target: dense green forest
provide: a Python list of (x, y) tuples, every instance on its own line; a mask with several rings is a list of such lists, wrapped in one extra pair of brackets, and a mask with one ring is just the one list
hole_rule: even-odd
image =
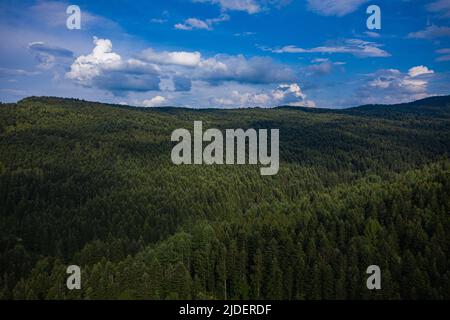
[[(198, 110), (171, 108), (135, 108), (56, 98), (27, 98), (15, 104), (0, 104), (0, 299), (441, 299), (450, 297), (450, 96), (431, 98), (408, 104), (389, 106), (366, 106), (343, 110), (326, 110), (286, 107), (270, 109)], [(204, 127), (280, 129), (280, 172), (274, 176), (260, 176), (258, 166), (245, 165), (225, 166), (188, 165), (174, 166), (170, 159), (172, 130), (179, 128), (191, 129), (196, 120), (203, 120)], [(82, 289), (70, 291), (66, 288), (66, 269), (72, 263), (82, 268)], [(379, 265), (382, 272), (382, 290), (369, 291), (366, 286), (368, 265)]]

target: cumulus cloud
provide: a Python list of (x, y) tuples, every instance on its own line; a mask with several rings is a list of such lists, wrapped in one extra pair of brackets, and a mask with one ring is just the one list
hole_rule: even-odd
[(427, 67), (420, 66), (409, 69), (408, 74), (405, 74), (396, 69), (381, 70), (374, 74), (374, 77), (368, 84), (370, 87), (380, 89), (394, 89), (400, 92), (416, 93), (420, 93), (425, 92), (427, 84), (427, 80), (419, 77), (421, 75), (429, 74), (433, 73)]
[(274, 100), (281, 104), (286, 104), (292, 106), (302, 106), (313, 107), (316, 105), (311, 101), (307, 101), (306, 96), (302, 91), (300, 87), (296, 82), (291, 84), (283, 84), (278, 86), (272, 93)]
[(203, 20), (196, 18), (191, 18), (187, 19), (182, 23), (175, 24), (175, 29), (184, 30), (188, 30), (188, 31), (196, 29), (211, 30), (213, 30), (213, 26), (221, 22), (227, 21), (229, 20), (229, 16), (225, 14), (217, 18)]
[(159, 107), (164, 105), (167, 101), (167, 100), (165, 97), (157, 95), (158, 96), (153, 97), (153, 98), (142, 101), (142, 106), (147, 107)]
[(66, 78), (73, 80), (85, 86), (93, 86), (118, 93), (125, 91), (143, 91), (158, 90), (159, 80), (159, 70), (157, 66), (135, 59), (123, 60), (121, 56), (112, 50), (112, 42), (107, 39), (99, 39), (95, 37), (94, 42), (95, 47), (90, 54), (79, 56), (72, 64), (69, 72), (66, 73)]
[(103, 70), (112, 69), (118, 69), (122, 63), (122, 57), (112, 51), (112, 42), (107, 39), (99, 39), (95, 37), (93, 42), (95, 46), (91, 54), (79, 56), (72, 65), (70, 71), (66, 74), (67, 78), (80, 81), (88, 81), (101, 74)]
[(211, 98), (210, 101), (213, 107), (225, 107), (232, 108), (241, 107), (239, 108), (254, 107), (256, 106), (261, 107), (266, 106), (271, 101), (271, 97), (266, 93), (262, 93), (242, 92), (236, 90), (232, 90), (226, 97)]
[(150, 48), (143, 51), (139, 56), (143, 60), (154, 63), (164, 65), (176, 65), (190, 67), (194, 67), (199, 65), (201, 61), (201, 53), (196, 51), (197, 52), (191, 52), (179, 51), (169, 52), (167, 51), (157, 52), (151, 48)]
[(232, 90), (231, 93), (224, 97), (215, 97), (210, 99), (213, 106), (227, 107), (232, 108), (239, 107), (243, 108), (248, 107), (271, 107), (284, 105), (304, 107), (315, 107), (315, 103), (311, 100), (308, 100), (306, 95), (302, 91), (300, 87), (297, 83), (291, 83), (289, 84), (281, 84), (272, 90), (265, 90), (257, 92), (244, 92), (237, 90)]
[(114, 70), (109, 72), (101, 74), (93, 79), (89, 84), (90, 86), (94, 86), (101, 89), (110, 91), (111, 92), (118, 96), (122, 96), (129, 92), (135, 92), (160, 91), (160, 79), (157, 75), (147, 74), (142, 74), (140, 75), (119, 71)]
[(201, 62), (198, 72), (198, 78), (213, 83), (219, 83), (223, 81), (235, 81), (243, 83), (262, 84), (267, 84), (285, 82), (295, 81), (297, 77), (292, 69), (286, 66), (274, 62), (271, 58), (265, 57), (253, 57), (249, 59), (242, 55), (233, 56), (227, 55), (217, 55), (212, 58), (207, 59)]
[(357, 93), (362, 103), (398, 103), (407, 101), (420, 99), (431, 95), (428, 91), (428, 85), (431, 77), (433, 76), (434, 72), (425, 66), (417, 66), (409, 69), (407, 73), (404, 73), (396, 69), (386, 69), (380, 70), (368, 76), (367, 83), (360, 88)]
[(450, 37), (450, 27), (443, 27), (434, 25), (430, 25), (432, 26), (429, 26), (425, 29), (420, 31), (414, 32), (408, 34), (408, 38), (423, 39), (432, 39), (446, 37)]
[(174, 76), (173, 79), (174, 90), (177, 91), (191, 91), (192, 86), (192, 82), (190, 78), (183, 76)]
[(200, 52), (174, 51), (157, 51), (153, 48), (149, 48), (140, 52), (132, 59), (125, 59), (113, 50), (112, 42), (107, 39), (94, 38), (94, 47), (91, 53), (77, 57), (66, 74), (66, 78), (86, 87), (94, 87), (109, 91), (116, 95), (123, 95), (133, 92), (160, 91), (171, 92), (191, 92), (194, 82), (203, 85), (215, 86), (225, 83), (232, 83), (262, 85), (288, 83), (298, 81), (297, 73), (289, 67), (279, 63), (268, 57), (254, 57), (248, 58), (242, 55), (231, 55), (219, 54), (209, 58), (203, 57)]
[(281, 64), (274, 62), (271, 58), (265, 57), (257, 57), (247, 58), (242, 55), (231, 55), (219, 54), (209, 58), (203, 58), (200, 52), (179, 52), (181, 51), (169, 52), (166, 51), (158, 52), (152, 49), (146, 49), (138, 56), (143, 60), (161, 65), (170, 65), (190, 68), (193, 70), (178, 70), (184, 77), (198, 80), (202, 80), (213, 84), (217, 84), (226, 81), (234, 81), (243, 83), (266, 84), (295, 81), (297, 78), (294, 71), (290, 68)]
[(422, 66), (411, 67), (413, 68), (409, 69), (408, 75), (411, 77), (416, 77), (422, 75), (428, 74), (432, 74), (435, 72), (432, 70), (428, 69), (428, 67), (421, 65)]
[(307, 0), (308, 4), (308, 9), (318, 14), (326, 16), (344, 16), (355, 11), (363, 4), (368, 2), (368, 0)]
[(381, 50), (382, 45), (374, 42), (365, 41), (358, 39), (346, 39), (346, 40), (328, 44), (328, 45), (306, 49), (291, 45), (286, 46), (279, 48), (270, 48), (262, 47), (261, 49), (275, 53), (295, 53), (299, 54), (310, 53), (328, 53), (326, 54), (342, 53), (351, 54), (357, 57), (365, 58), (368, 57), (387, 57), (391, 56), (389, 53), (382, 49)]

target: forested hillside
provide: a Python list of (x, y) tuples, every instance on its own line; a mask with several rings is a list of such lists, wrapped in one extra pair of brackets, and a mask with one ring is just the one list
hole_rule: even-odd
[[(56, 98), (28, 98), (16, 104), (0, 104), (0, 299), (365, 299), (386, 299), (450, 298), (450, 96), (426, 99), (409, 104), (390, 106), (366, 106), (344, 110), (322, 110), (286, 107), (272, 109), (198, 110), (171, 108), (135, 108)], [(280, 172), (274, 176), (260, 176), (258, 166), (243, 165), (225, 166), (174, 166), (170, 160), (172, 131), (178, 128), (192, 129), (196, 120), (202, 120), (205, 128), (280, 129)], [(66, 269), (71, 263), (82, 267), (82, 290), (69, 291), (66, 287)], [(382, 291), (369, 291), (366, 287), (368, 265), (380, 265), (382, 273)]]

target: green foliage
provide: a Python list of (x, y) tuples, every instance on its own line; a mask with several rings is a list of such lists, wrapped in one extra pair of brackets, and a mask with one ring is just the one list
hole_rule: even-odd
[[(0, 299), (387, 299), (450, 298), (450, 159), (450, 97), (440, 97), (400, 106), (369, 106), (341, 111), (292, 108), (233, 110), (140, 109), (106, 105), (70, 99), (28, 98), (16, 104), (1, 104), (0, 112)], [(205, 127), (230, 128), (280, 128), (280, 172), (275, 177), (261, 177), (257, 166), (175, 166), (170, 162), (171, 132), (178, 128), (192, 129), (194, 120), (202, 120)], [(67, 291), (65, 269), (72, 263), (82, 267), (82, 291)], [(366, 268), (373, 264), (381, 266), (383, 291), (373, 292), (366, 289)]]

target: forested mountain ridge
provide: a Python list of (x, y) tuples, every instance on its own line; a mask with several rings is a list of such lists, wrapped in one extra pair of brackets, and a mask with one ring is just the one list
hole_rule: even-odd
[[(107, 105), (71, 99), (32, 97), (15, 104), (0, 104), (0, 297), (7, 299), (104, 298), (175, 299), (179, 298), (214, 299), (291, 299), (450, 298), (450, 162), (450, 96), (431, 98), (408, 104), (392, 106), (367, 106), (343, 110), (317, 110), (287, 107), (271, 109), (203, 110), (168, 108), (149, 109)], [(202, 120), (205, 127), (230, 128), (280, 129), (280, 172), (275, 177), (262, 177), (254, 166), (175, 166), (170, 162), (171, 132), (178, 128), (192, 129), (195, 120)], [(83, 272), (83, 290), (69, 292), (65, 287), (65, 268), (70, 264), (81, 265)], [(383, 290), (371, 293), (365, 286), (366, 268), (373, 263), (379, 265), (383, 273)]]
[(368, 105), (347, 109), (343, 112), (348, 112), (349, 114), (358, 115), (356, 114), (371, 116), (382, 116), (390, 118), (401, 116), (401, 117), (410, 116), (415, 116), (417, 117), (422, 116), (426, 117), (427, 116), (447, 118), (450, 117), (450, 96), (437, 96), (423, 99), (408, 103), (393, 105)]

